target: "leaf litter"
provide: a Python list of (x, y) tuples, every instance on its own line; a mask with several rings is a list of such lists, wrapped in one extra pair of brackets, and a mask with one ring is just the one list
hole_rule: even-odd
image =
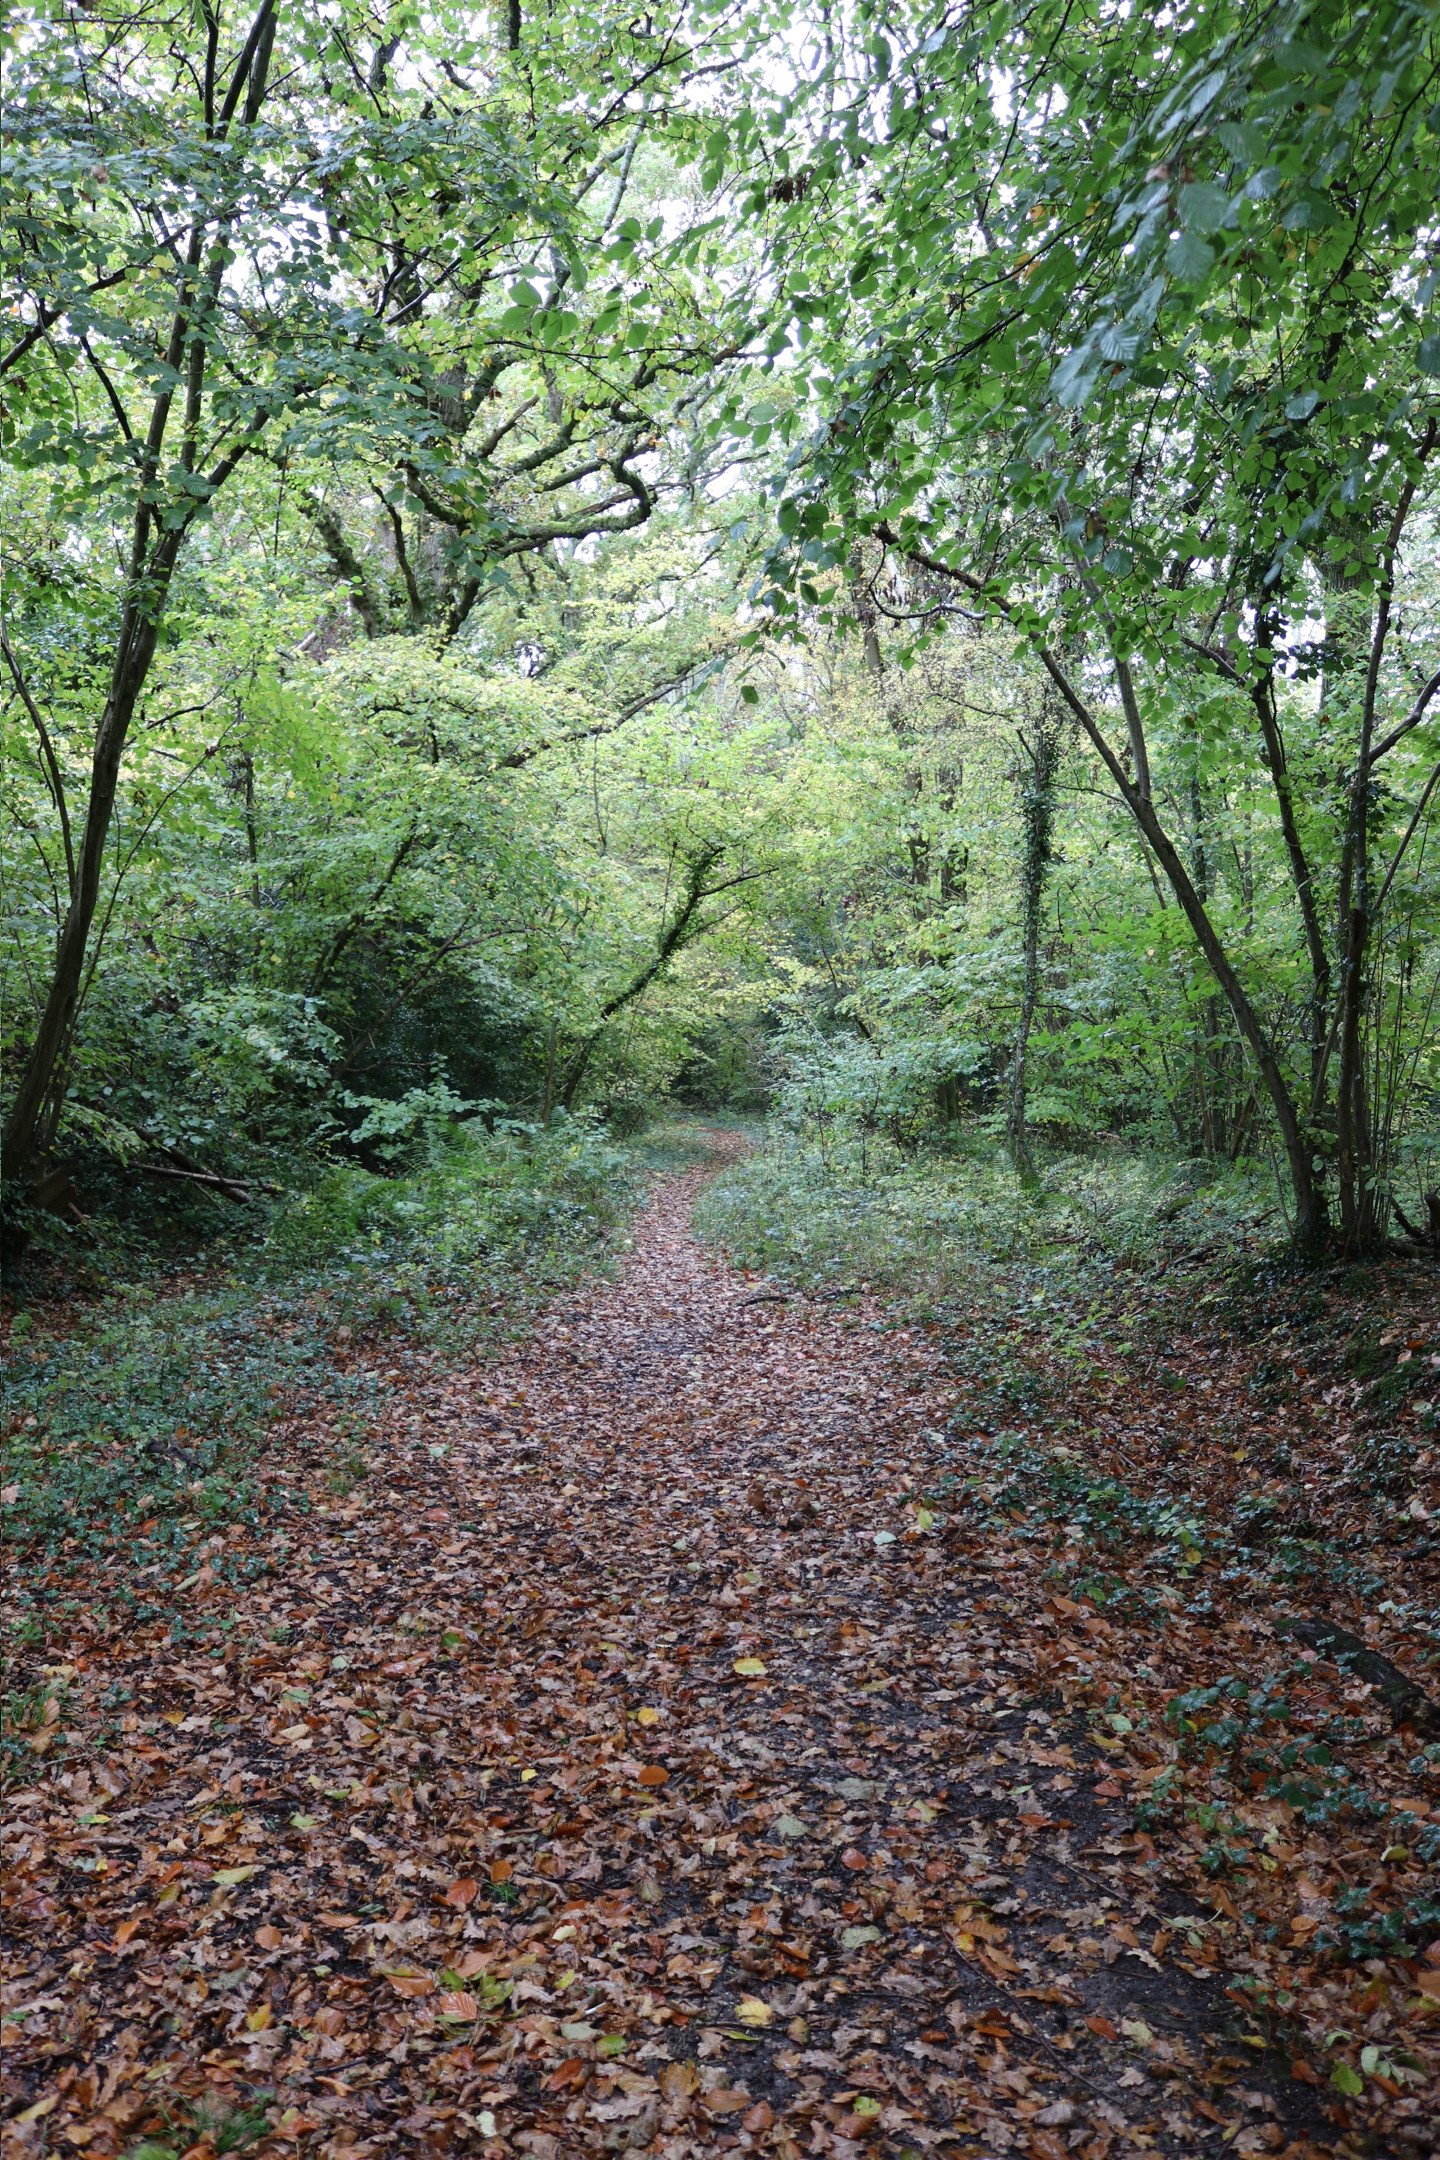
[[(880, 1326), (874, 1306), (773, 1298), (697, 1241), (689, 1223), (703, 1169), (660, 1185), (620, 1276), (552, 1307), (523, 1348), (459, 1371), (395, 1370), (368, 1477), (339, 1497), (300, 1450), (309, 1517), (234, 1525), (222, 1541), (232, 1563), (285, 1536), (274, 1566), (239, 1593), (217, 1566), (186, 1585), (195, 1607), (237, 1623), (210, 1653), (146, 1624), (81, 1642), (64, 1673), (65, 1749), (11, 1805), (7, 2043), (15, 2152), (365, 2155), (456, 2151), (557, 2160), (582, 2152), (1007, 2155), (1104, 2160), (1133, 2153), (1424, 2154), (1435, 2087), (1422, 2029), (1440, 2010), (1440, 1959), (1393, 1943), (1338, 1980), (1312, 1950), (1336, 1908), (1339, 1846), (1284, 1797), (1247, 1795), (1259, 1867), (1226, 1885), (1192, 1819), (1155, 1801), (1186, 1772), (1186, 1717), (1167, 1735), (1149, 1711), (1192, 1679), (1193, 1635), (1174, 1652), (1125, 1626), (1123, 1603), (1065, 1592), (981, 1442), (967, 1449), (955, 1374), (932, 1329)], [(1311, 1654), (1311, 1695), (1356, 1693), (1350, 1673)]]

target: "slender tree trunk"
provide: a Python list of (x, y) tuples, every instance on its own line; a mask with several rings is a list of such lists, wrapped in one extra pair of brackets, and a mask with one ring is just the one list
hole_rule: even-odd
[(1033, 745), (1021, 744), (1030, 766), (1022, 787), (1023, 851), (1021, 869), (1021, 915), (1024, 967), (1020, 1015), (1012, 1054), (1007, 1135), (1016, 1170), (1025, 1179), (1035, 1174), (1027, 1133), (1026, 1069), (1028, 1044), (1038, 1000), (1040, 919), (1045, 885), (1050, 860), (1054, 810), (1054, 787), (1059, 755), (1059, 728), (1052, 695), (1047, 689)]
[[(138, 480), (122, 609), (106, 701), (96, 735), (85, 819), (70, 902), (59, 935), (51, 984), (0, 1140), (6, 1177), (24, 1178), (53, 1133), (66, 1086), (68, 1062), (85, 979), (89, 941), (99, 898), (102, 867), (129, 730), (152, 663), (179, 553), (199, 500), (190, 487), (169, 499), (170, 523), (156, 509), (162, 462), (176, 399), (180, 397), (180, 433), (175, 460), (188, 482), (196, 476), (207, 360), (206, 338), (229, 257), (231, 215), (223, 212), (193, 225), (178, 269), (174, 310), (165, 351), (167, 379), (153, 399), (138, 466)], [(213, 114), (213, 81), (206, 73), (207, 129), (217, 137), (225, 136), (238, 110), (245, 126), (253, 126), (264, 98), (276, 26), (276, 0), (260, 0), (217, 121)], [(212, 494), (247, 453), (243, 439), (208, 478), (205, 493)]]
[(1257, 1068), (1274, 1114), (1291, 1182), (1294, 1205), (1293, 1238), (1299, 1251), (1316, 1256), (1326, 1247), (1329, 1225), (1325, 1194), (1311, 1140), (1273, 1048), (1173, 841), (1161, 824), (1150, 795), (1135, 784), (1095, 716), (1076, 691), (1056, 656), (1046, 648), (1039, 653), (1043, 664), (1099, 754), (1156, 859), (1194, 933)]
[[(1328, 1211), (1311, 1141), (1273, 1049), (1174, 844), (1160, 822), (1151, 797), (1143, 726), (1131, 672), (1119, 655), (1113, 655), (1135, 768), (1132, 776), (1099, 721), (1071, 681), (1059, 654), (1036, 639), (1033, 647), (1064, 702), (1085, 731), (1165, 875), (1230, 1008), (1240, 1034), (1252, 1054), (1275, 1116), (1291, 1180), (1295, 1206), (1293, 1234), (1299, 1249), (1317, 1254), (1326, 1246)], [(1013, 607), (978, 575), (945, 562), (924, 550), (902, 549), (911, 559), (960, 582), (1006, 619), (1013, 619)], [(883, 520), (875, 526), (877, 536), (899, 547), (899, 536)]]
[(100, 895), (101, 873), (128, 732), (156, 650), (160, 615), (180, 543), (179, 532), (166, 535), (146, 568), (133, 574), (124, 610), (107, 701), (96, 736), (84, 827), (77, 853), (74, 889), (58, 937), (50, 986), (0, 1139), (6, 1177), (24, 1178), (51, 1137), (76, 1022), (90, 935)]
[(558, 1026), (557, 1018), (552, 1014), (548, 1025), (546, 1047), (546, 1061), (541, 1113), (541, 1124), (548, 1129), (554, 1120)]
[[(1275, 697), (1273, 671), (1267, 671), (1256, 683), (1251, 694), (1259, 722), (1265, 762), (1270, 775), (1293, 886), (1301, 916), (1311, 975), (1308, 1028), (1310, 1060), (1309, 1109), (1312, 1120), (1318, 1115), (1323, 1091), (1324, 1048), (1330, 1023), (1332, 971), (1315, 892), (1314, 879), (1298, 827), (1288, 763)], [(1279, 628), (1271, 617), (1257, 615), (1256, 644), (1268, 646)]]
[(258, 833), (255, 802), (255, 771), (253, 754), (247, 750), (242, 753), (238, 762), (241, 785), (247, 856), (250, 872), (250, 894), (253, 907), (260, 908), (262, 901), (259, 867)]

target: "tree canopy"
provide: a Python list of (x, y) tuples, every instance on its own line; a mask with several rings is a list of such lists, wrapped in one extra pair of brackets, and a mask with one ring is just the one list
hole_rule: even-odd
[(10, 28), (6, 148), (6, 1164), (14, 1220), (165, 1188), (167, 1205), (222, 1206), (227, 1181), (284, 1185), (432, 1118), (638, 1117), (676, 1086), (700, 1101), (803, 1104), (917, 1147), (974, 1126), (1029, 1164), (1036, 1144), (1102, 1135), (1251, 1169), (1311, 1251), (1434, 1241), (1437, 957), (1432, 817), (1440, 760), (1435, 491), (1440, 425), (1436, 12), (1414, 0), (1304, 0), (1145, 12), (1053, 1), (819, 10), (697, 0), (657, 16), (598, 6), (168, 7), (22, 9)]

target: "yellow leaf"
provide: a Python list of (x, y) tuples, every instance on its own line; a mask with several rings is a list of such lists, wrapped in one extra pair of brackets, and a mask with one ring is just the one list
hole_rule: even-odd
[(270, 2005), (263, 2005), (248, 2013), (245, 2020), (247, 2030), (254, 2032), (264, 2031), (271, 2025), (273, 2013)]
[(745, 2025), (755, 2027), (767, 2027), (773, 2022), (774, 2012), (770, 2006), (759, 1997), (743, 1997), (737, 2005), (736, 2018)]
[(216, 1883), (227, 1886), (236, 1886), (249, 1879), (257, 1873), (257, 1867), (253, 1865), (242, 1866), (215, 1870), (213, 1879)]
[(646, 1706), (639, 1709), (635, 1714), (636, 1722), (647, 1727), (655, 1725), (660, 1721), (662, 1714), (659, 1709), (651, 1706)]
[(764, 1677), (768, 1671), (764, 1661), (756, 1657), (744, 1657), (735, 1661), (732, 1669), (739, 1677)]

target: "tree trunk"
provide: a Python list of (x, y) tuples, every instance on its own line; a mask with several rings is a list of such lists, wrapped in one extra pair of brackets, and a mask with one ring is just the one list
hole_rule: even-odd
[(1173, 841), (1160, 822), (1151, 797), (1136, 785), (1092, 712), (1073, 687), (1055, 655), (1043, 648), (1039, 656), (1064, 699), (1081, 723), (1154, 854), (1191, 927), (1254, 1061), (1275, 1116), (1292, 1188), (1294, 1210), (1293, 1239), (1299, 1252), (1316, 1257), (1327, 1247), (1329, 1224), (1326, 1198), (1310, 1138), (1272, 1046)]
[(160, 615), (180, 543), (179, 532), (166, 535), (146, 571), (133, 577), (126, 601), (105, 709), (96, 736), (84, 827), (77, 856), (74, 890), (60, 931), (50, 987), (0, 1140), (7, 1178), (24, 1179), (52, 1137), (63, 1092), (93, 920), (99, 900), (101, 872), (128, 731), (155, 652)]
[(1026, 1064), (1029, 1038), (1038, 1001), (1040, 916), (1051, 851), (1054, 805), (1054, 786), (1059, 754), (1059, 728), (1051, 694), (1047, 689), (1033, 746), (1021, 743), (1030, 763), (1022, 794), (1023, 851), (1021, 869), (1021, 914), (1024, 969), (1020, 1015), (1012, 1054), (1007, 1136), (1016, 1171), (1025, 1179), (1035, 1175), (1027, 1134)]
[[(190, 485), (170, 497), (168, 523), (158, 505), (159, 476), (176, 398), (183, 392), (176, 461), (188, 484), (196, 477), (207, 358), (206, 336), (228, 261), (231, 212), (221, 210), (212, 220), (196, 219), (178, 268), (174, 311), (164, 355), (168, 377), (154, 396), (141, 452), (123, 604), (106, 700), (95, 741), (85, 820), (70, 902), (59, 935), (51, 984), (0, 1140), (6, 1176), (24, 1179), (53, 1135), (63, 1101), (104, 857), (130, 725), (152, 663), (179, 553), (201, 499)], [(223, 138), (238, 110), (246, 128), (254, 124), (264, 98), (276, 26), (276, 0), (262, 0), (237, 62), (218, 122), (211, 120), (210, 132)], [(209, 499), (237, 467), (250, 445), (244, 436), (206, 479), (203, 499)]]

